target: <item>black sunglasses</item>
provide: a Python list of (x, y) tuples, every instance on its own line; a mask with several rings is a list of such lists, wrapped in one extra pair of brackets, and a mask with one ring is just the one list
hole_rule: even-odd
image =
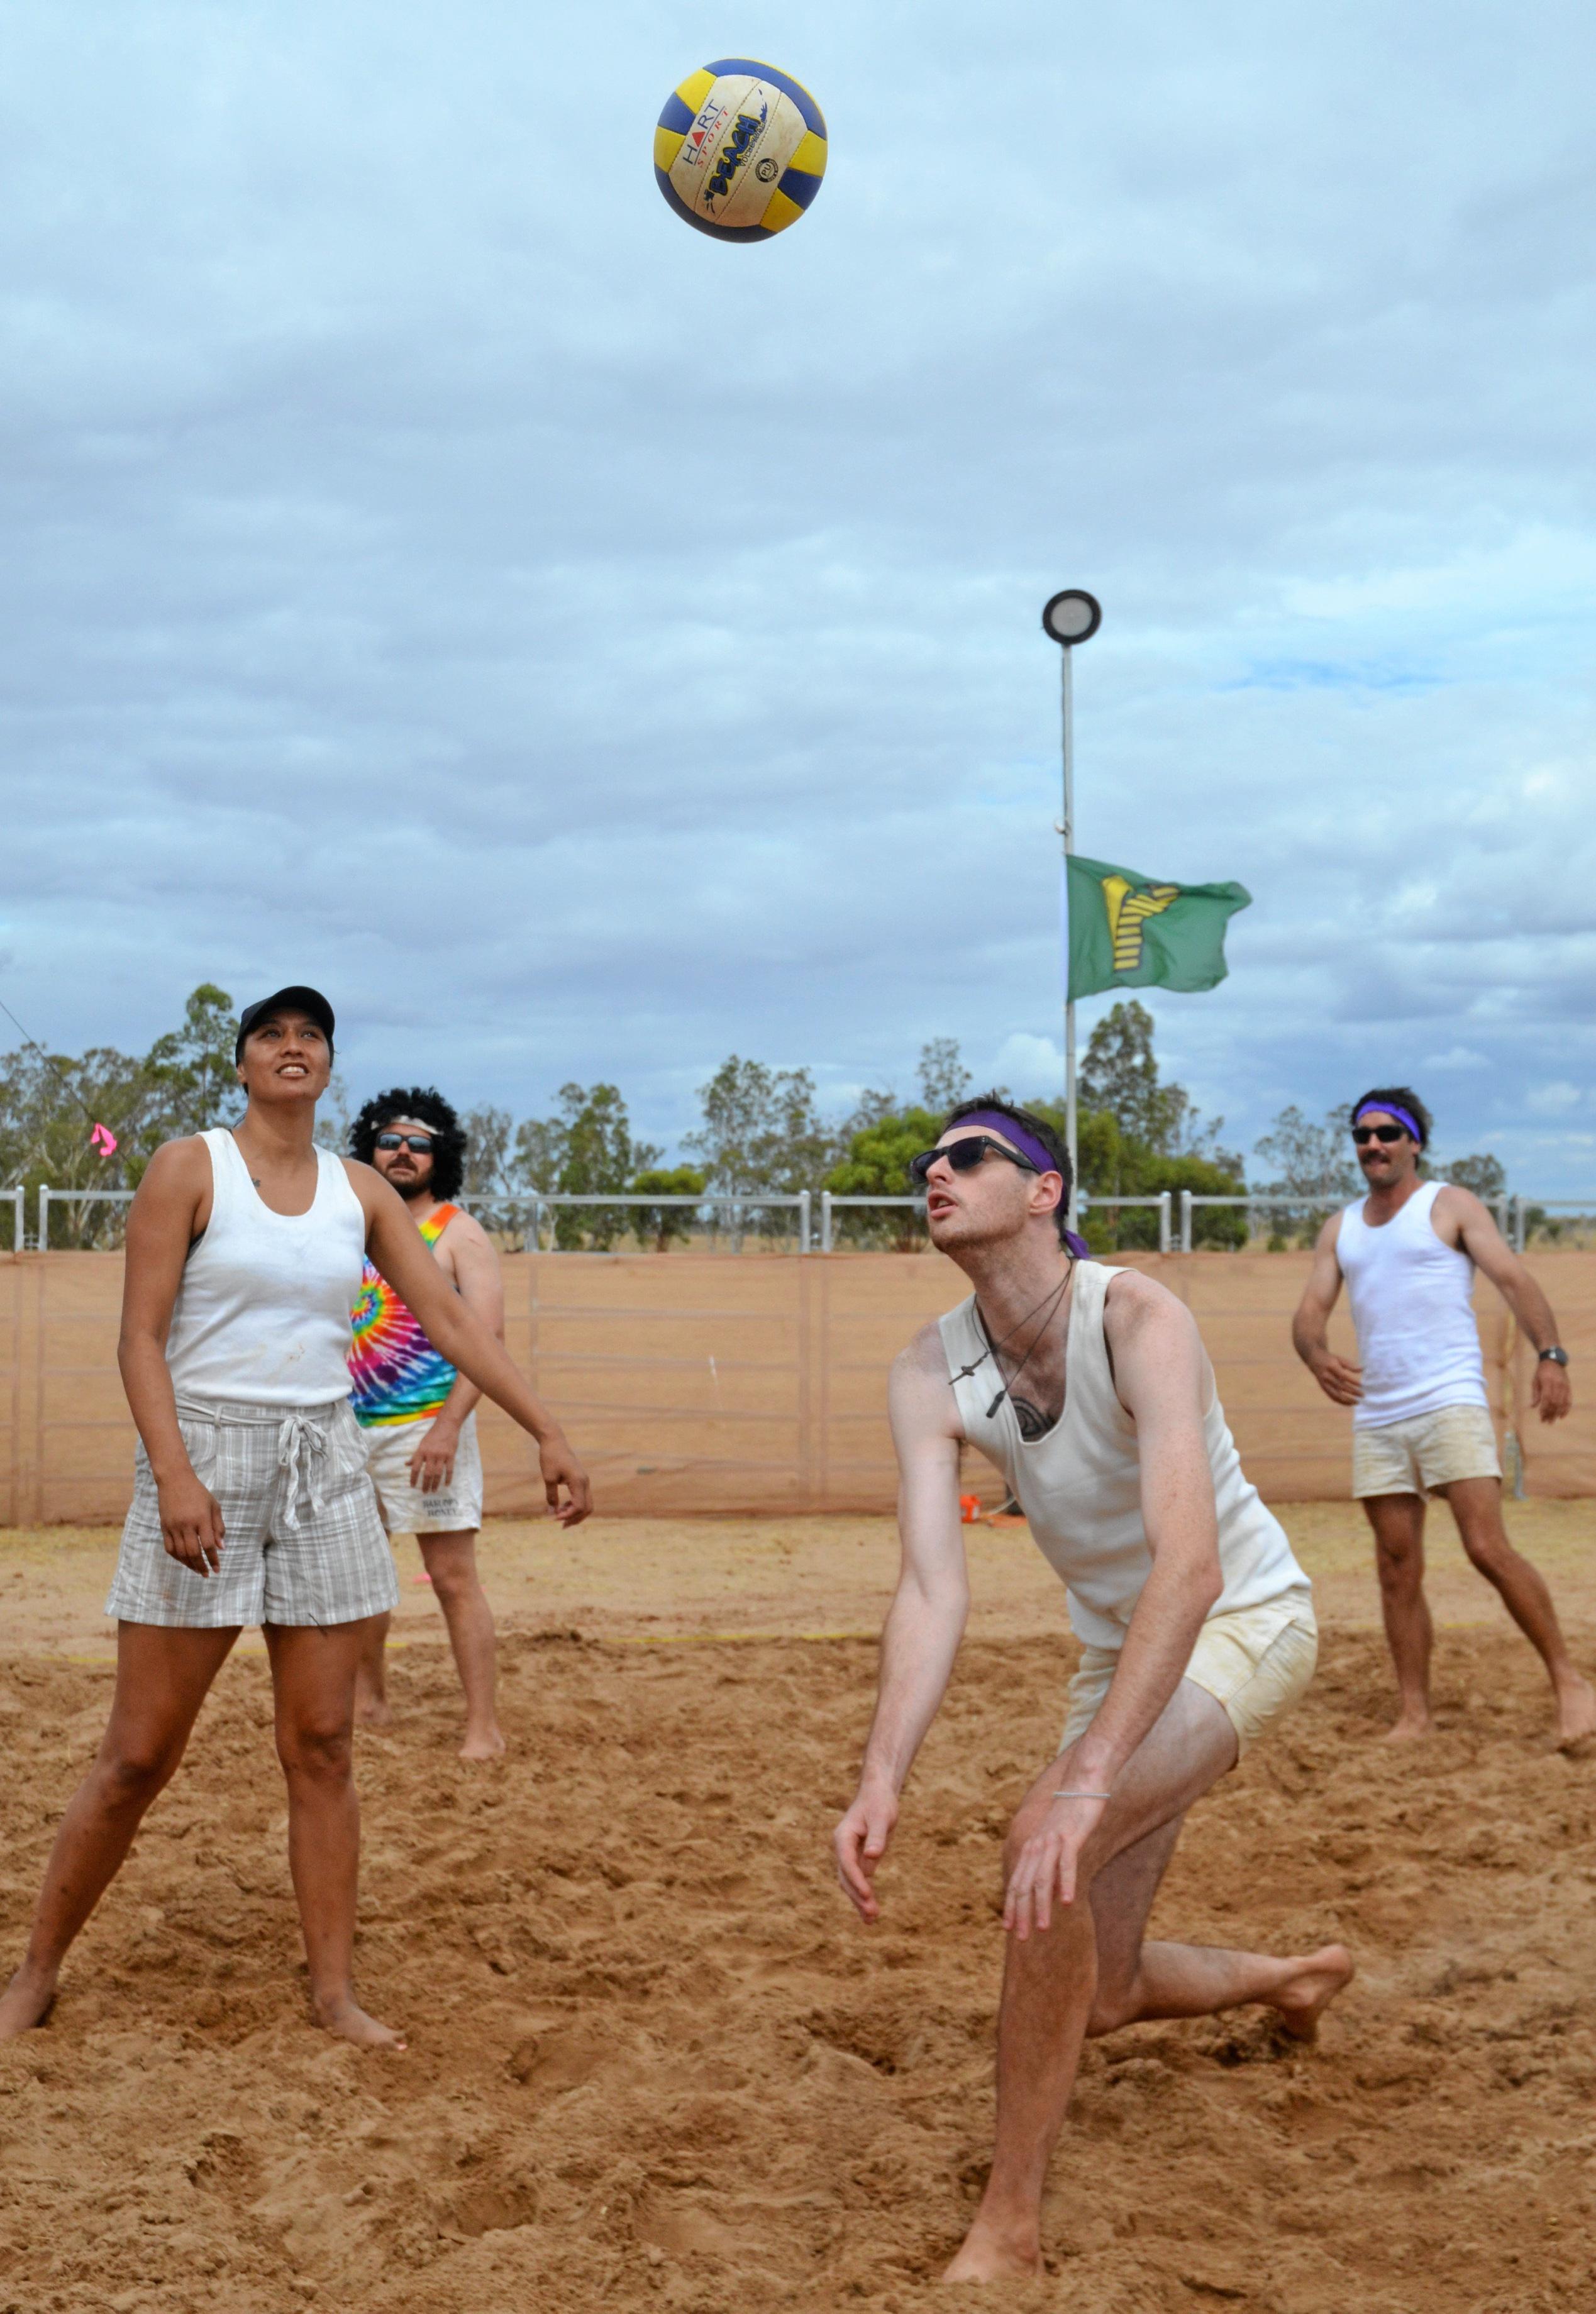
[(912, 1179), (923, 1186), (932, 1165), (944, 1159), (955, 1173), (967, 1173), (976, 1169), (988, 1154), (998, 1156), (1023, 1170), (1036, 1172), (1037, 1169), (1031, 1161), (985, 1134), (969, 1135), (952, 1144), (919, 1153), (909, 1161), (908, 1170)]
[(1387, 1144), (1394, 1144), (1404, 1138), (1409, 1137), (1405, 1127), (1392, 1124), (1371, 1126), (1356, 1126), (1352, 1129), (1352, 1138), (1356, 1145), (1362, 1146), (1373, 1140)]
[(376, 1136), (375, 1145), (378, 1150), (393, 1151), (404, 1148), (415, 1153), (431, 1153), (433, 1144), (432, 1136), (428, 1135), (408, 1135), (386, 1130)]

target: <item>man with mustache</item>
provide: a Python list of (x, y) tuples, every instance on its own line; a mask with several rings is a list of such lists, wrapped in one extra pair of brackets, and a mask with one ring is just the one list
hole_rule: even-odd
[[(1537, 1356), (1532, 1403), (1544, 1425), (1564, 1418), (1572, 1405), (1566, 1358), (1547, 1297), (1503, 1240), (1483, 1201), (1463, 1188), (1420, 1179), (1419, 1165), (1431, 1132), (1431, 1115), (1409, 1087), (1375, 1087), (1353, 1106), (1349, 1126), (1369, 1193), (1325, 1223), (1292, 1329), (1293, 1346), (1332, 1401), (1354, 1408), (1354, 1496), (1362, 1501), (1375, 1536), (1385, 1625), (1397, 1674), (1400, 1705), (1389, 1740), (1420, 1739), (1433, 1729), (1428, 1676), (1433, 1632), (1423, 1589), (1425, 1496), (1446, 1497), (1470, 1562), (1493, 1585), (1544, 1662), (1556, 1697), (1557, 1741), (1565, 1746), (1596, 1732), (1596, 1693), (1572, 1664), (1545, 1579), (1510, 1543), (1502, 1518), (1500, 1471), (1472, 1299), (1476, 1267), (1501, 1291)], [(1328, 1348), (1327, 1324), (1345, 1276), (1362, 1365), (1340, 1358)]]
[[(446, 1626), (464, 1696), (467, 1717), (459, 1755), (472, 1762), (491, 1759), (506, 1749), (496, 1715), (495, 1624), (475, 1562), (484, 1488), (474, 1410), (483, 1392), (440, 1354), (375, 1268), (369, 1262), (353, 1314), (352, 1402), (388, 1532), (414, 1534)], [(503, 1291), (498, 1254), (480, 1223), (453, 1201), (462, 1187), (467, 1143), (454, 1108), (432, 1087), (384, 1091), (366, 1104), (351, 1130), (351, 1153), (375, 1168), (401, 1196), (449, 1285), (482, 1325), (503, 1340)], [(383, 1726), (392, 1718), (385, 1691), (385, 1646), (390, 1617), (373, 1617), (361, 1656), (357, 1710), (362, 1725)]]

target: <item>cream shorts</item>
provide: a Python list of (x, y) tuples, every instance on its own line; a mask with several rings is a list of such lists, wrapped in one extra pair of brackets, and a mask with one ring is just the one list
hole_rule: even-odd
[(483, 1479), (474, 1410), (462, 1425), (450, 1484), (428, 1494), (410, 1484), (410, 1463), (417, 1447), (431, 1429), (433, 1418), (400, 1424), (373, 1426), (364, 1430), (367, 1469), (377, 1491), (383, 1520), (389, 1532), (419, 1536), (478, 1530), (482, 1521)]
[[(1239, 1738), (1239, 1756), (1301, 1699), (1311, 1680), (1318, 1657), (1318, 1630), (1309, 1590), (1296, 1587), (1263, 1604), (1212, 1616), (1204, 1625), (1183, 1677), (1212, 1694), (1229, 1716)], [(1080, 1739), (1102, 1704), (1118, 1662), (1118, 1650), (1085, 1645), (1080, 1668), (1070, 1683), (1068, 1712), (1060, 1744), (1061, 1753)]]
[(1494, 1428), (1488, 1409), (1475, 1404), (1457, 1404), (1393, 1424), (1354, 1429), (1353, 1496), (1357, 1498), (1394, 1494), (1431, 1494), (1458, 1480), (1502, 1476)]
[(390, 1611), (399, 1603), (396, 1575), (368, 1477), (359, 1430), (347, 1400), (297, 1409), (179, 1397), (179, 1424), (194, 1471), (222, 1509), (225, 1532), (218, 1569), (203, 1577), (166, 1552), (160, 1524), (157, 1490), (142, 1443), (136, 1451), (135, 1489), (105, 1612), (128, 1622), (192, 1629), (261, 1624), (321, 1627), (345, 1623)]

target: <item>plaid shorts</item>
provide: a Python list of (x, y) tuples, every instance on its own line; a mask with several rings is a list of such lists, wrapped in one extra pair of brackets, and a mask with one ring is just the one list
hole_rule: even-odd
[(168, 1554), (162, 1537), (156, 1488), (142, 1443), (137, 1450), (135, 1489), (105, 1612), (125, 1621), (172, 1627), (208, 1628), (262, 1624), (316, 1627), (345, 1623), (393, 1609), (399, 1602), (395, 1568), (366, 1466), (362, 1435), (347, 1400), (294, 1409), (179, 1398), (179, 1423), (194, 1471), (221, 1508), (225, 1531), (218, 1571), (204, 1577)]

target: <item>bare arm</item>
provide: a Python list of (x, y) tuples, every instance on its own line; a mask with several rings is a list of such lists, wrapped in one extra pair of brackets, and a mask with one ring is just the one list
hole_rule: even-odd
[(1292, 1321), (1292, 1338), (1298, 1355), (1311, 1371), (1322, 1390), (1336, 1404), (1355, 1405), (1362, 1397), (1361, 1366), (1330, 1351), (1327, 1339), (1328, 1318), (1341, 1290), (1342, 1278), (1336, 1250), (1341, 1218), (1337, 1214), (1327, 1218), (1317, 1241), (1309, 1281)]
[(839, 1881), (864, 1921), (874, 1921), (880, 1910), (870, 1879), (895, 1824), (900, 1791), (945, 1692), (965, 1626), (968, 1605), (968, 1585), (958, 1501), (959, 1430), (939, 1329), (932, 1324), (896, 1359), (889, 1383), (889, 1412), (900, 1471), (899, 1519), (902, 1550), (900, 1578), (883, 1631), (877, 1707), (854, 1801), (838, 1826), (833, 1839)]
[[(444, 1273), (464, 1304), (502, 1345), (504, 1338), (504, 1298), (498, 1257), (486, 1233), (472, 1217), (462, 1212), (449, 1222), (434, 1251), (441, 1268), (445, 1254), (450, 1268)], [(426, 1429), (410, 1459), (410, 1482), (429, 1494), (450, 1483), (462, 1426), (484, 1395), (478, 1384), (463, 1373), (457, 1373), (447, 1397)]]
[(1103, 1322), (1118, 1397), (1137, 1425), (1142, 1524), (1153, 1563), (1131, 1619), (1111, 1683), (1095, 1718), (1061, 1764), (1060, 1789), (1098, 1796), (1055, 1800), (1017, 1861), (1005, 1896), (1005, 1925), (1022, 1938), (1050, 1922), (1053, 1899), (1073, 1901), (1080, 1852), (1101, 1817), (1112, 1782), (1168, 1704), (1186, 1666), (1203, 1622), (1222, 1590), (1212, 1478), (1204, 1428), (1204, 1410), (1212, 1383), (1205, 1351), (1190, 1312), (1154, 1282), (1128, 1272), (1110, 1282)]
[[(1489, 1209), (1471, 1192), (1448, 1185), (1436, 1199), (1434, 1220), (1450, 1242), (1455, 1226), (1458, 1243), (1503, 1296), (1521, 1329), (1537, 1351), (1558, 1345), (1556, 1323), (1545, 1293), (1502, 1235)], [(1554, 1363), (1537, 1361), (1531, 1401), (1544, 1424), (1556, 1421), (1571, 1411), (1572, 1393), (1568, 1372)]]
[(431, 1344), (537, 1441), (547, 1500), (563, 1524), (571, 1525), (588, 1516), (592, 1507), (589, 1481), (552, 1414), (532, 1391), (503, 1347), (445, 1278), (397, 1192), (371, 1168), (346, 1159), (346, 1169), (367, 1216), (367, 1249), (372, 1262), (410, 1309)]
[(174, 1304), (192, 1241), (208, 1219), (212, 1189), (211, 1159), (202, 1141), (185, 1139), (163, 1144), (154, 1155), (128, 1212), (123, 1304), (117, 1356), (124, 1389), (156, 1484), (163, 1542), (170, 1554), (204, 1577), (216, 1569), (223, 1546), (224, 1524), (219, 1506), (195, 1473), (182, 1437), (165, 1350)]

